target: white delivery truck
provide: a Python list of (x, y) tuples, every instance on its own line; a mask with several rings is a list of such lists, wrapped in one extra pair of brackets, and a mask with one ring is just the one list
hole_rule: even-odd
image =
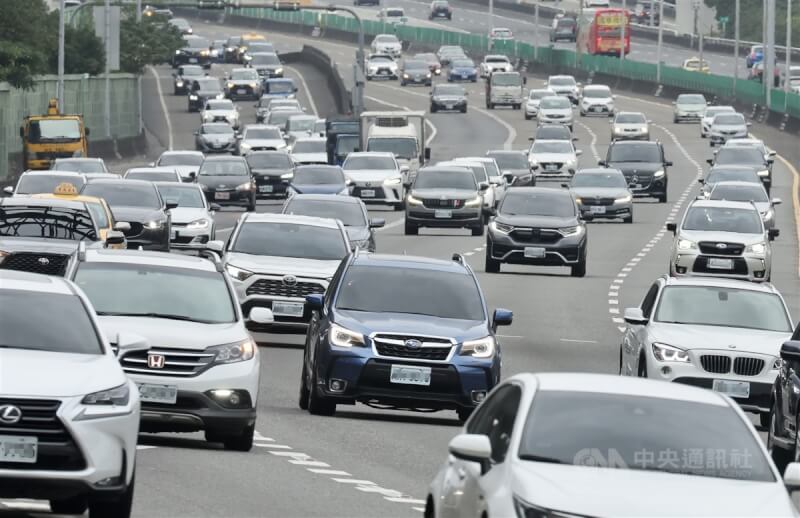
[(361, 113), (361, 122), (360, 126), (362, 151), (390, 152), (394, 154), (403, 172), (404, 180), (409, 181), (415, 177), (417, 171), (430, 157), (430, 148), (426, 146), (426, 114), (422, 111), (370, 111)]

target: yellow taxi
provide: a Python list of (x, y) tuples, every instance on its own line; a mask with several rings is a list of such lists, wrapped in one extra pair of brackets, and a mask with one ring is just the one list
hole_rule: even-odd
[(685, 70), (695, 72), (710, 73), (710, 68), (709, 63), (705, 60), (701, 61), (698, 57), (694, 57), (688, 59), (684, 61), (682, 68)]
[[(108, 232), (114, 230), (119, 231), (124, 233), (130, 229), (129, 223), (125, 222), (116, 222), (108, 205), (104, 199), (92, 196), (87, 196), (79, 194), (75, 186), (69, 183), (61, 183), (55, 189), (52, 194), (37, 194), (32, 196), (33, 198), (48, 199), (61, 199), (82, 202), (86, 204), (97, 224), (100, 234), (101, 240), (106, 240)], [(109, 245), (109, 248), (118, 249), (125, 249), (128, 243), (124, 242), (122, 243)]]

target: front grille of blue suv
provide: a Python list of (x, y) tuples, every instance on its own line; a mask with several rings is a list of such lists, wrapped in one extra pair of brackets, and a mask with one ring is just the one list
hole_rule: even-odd
[(364, 403), (377, 408), (420, 411), (455, 410), (463, 421), (500, 379), (501, 351), (495, 335), (497, 327), (512, 324), (512, 311), (496, 308), (491, 318), (475, 274), (458, 253), (449, 261), (418, 257), (371, 254), (357, 251), (343, 260), (324, 295), (308, 295), (306, 299), (313, 312), (306, 339), (298, 406), (316, 415), (334, 415), (337, 404)]

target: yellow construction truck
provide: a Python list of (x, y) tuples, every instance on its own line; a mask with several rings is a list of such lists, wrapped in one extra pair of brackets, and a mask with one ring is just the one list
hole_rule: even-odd
[(48, 170), (55, 158), (78, 157), (88, 157), (87, 137), (90, 129), (84, 127), (83, 116), (60, 114), (57, 99), (50, 99), (46, 115), (31, 115), (24, 118), (19, 132), (23, 142), (23, 157), (25, 170)]

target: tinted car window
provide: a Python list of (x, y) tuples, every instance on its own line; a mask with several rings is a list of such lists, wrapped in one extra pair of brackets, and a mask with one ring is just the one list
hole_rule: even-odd
[(159, 184), (157, 187), (163, 199), (168, 200), (173, 200), (177, 201), (179, 207), (190, 208), (205, 208), (202, 192), (193, 186), (183, 186), (177, 184), (171, 185)]
[(717, 169), (715, 168), (710, 171), (706, 180), (706, 183), (711, 184), (723, 181), (741, 181), (757, 183), (762, 183), (754, 170), (748, 169)]
[[(5, 289), (0, 291), (0, 327), (3, 331), (0, 340), (0, 349), (20, 349), (66, 353), (103, 354), (103, 349), (99, 337), (84, 305), (78, 296)], [(40, 319), (30, 317), (37, 314), (47, 316), (47, 325), (43, 325)]]
[(609, 161), (616, 162), (662, 162), (660, 150), (657, 145), (649, 145), (612, 145), (609, 149)]
[(502, 202), (499, 211), (500, 213), (510, 215), (531, 215), (561, 217), (571, 217), (575, 215), (575, 207), (571, 197), (567, 194), (554, 194), (542, 192), (534, 192), (520, 193), (508, 192)]
[(133, 180), (156, 181), (177, 181), (176, 175), (172, 173), (162, 172), (132, 171), (125, 176), (126, 179)]
[(414, 188), (419, 189), (440, 189), (438, 188), (451, 189), (477, 190), (477, 186), (474, 175), (467, 172), (449, 171), (427, 171), (423, 170), (418, 173), (414, 183)]
[(727, 165), (764, 165), (765, 161), (762, 152), (755, 148), (721, 148), (714, 159), (714, 164)]
[(637, 113), (621, 113), (616, 116), (615, 121), (619, 123), (632, 124), (642, 123), (646, 123), (647, 119), (643, 114)]
[(537, 129), (535, 137), (536, 140), (571, 140), (572, 136), (568, 127), (558, 125), (560, 126), (544, 126)]
[(682, 104), (697, 104), (706, 105), (706, 100), (702, 95), (696, 94), (683, 94), (678, 96), (677, 103)]
[(763, 232), (760, 216), (756, 210), (720, 207), (691, 207), (688, 211), (682, 226), (683, 230), (695, 230), (721, 232), (729, 232), (757, 234)]
[(201, 165), (204, 159), (202, 155), (184, 154), (164, 154), (159, 160), (157, 165), (162, 166), (174, 166), (178, 165), (191, 166), (197, 166)]
[(284, 153), (265, 153), (255, 152), (247, 155), (246, 160), (251, 168), (256, 169), (287, 169), (292, 167), (292, 163), (288, 154)]
[(223, 161), (205, 161), (202, 166), (199, 172), (200, 176), (248, 176), (248, 170), (245, 162), (241, 160), (225, 160)]
[(283, 213), (311, 216), (323, 218), (338, 219), (346, 226), (367, 226), (366, 218), (363, 210), (359, 203), (349, 203), (338, 201), (331, 201), (300, 199), (292, 199), (288, 203)]
[(69, 161), (56, 161), (53, 165), (51, 169), (61, 171), (68, 171), (82, 173), (105, 173), (106, 171), (102, 162), (94, 160), (71, 160)]
[(526, 156), (522, 153), (491, 153), (487, 156), (494, 158), (501, 170), (520, 169), (529, 169), (529, 164)]
[(382, 170), (395, 169), (395, 162), (393, 158), (388, 156), (349, 156), (343, 164), (343, 170), (364, 170), (375, 169)]
[(245, 130), (244, 137), (246, 139), (273, 139), (273, 140), (282, 138), (279, 128), (248, 128)]
[(345, 181), (344, 175), (338, 167), (302, 167), (295, 171), (293, 182), (299, 185), (315, 185), (338, 184), (343, 184)]
[(91, 240), (97, 240), (96, 228), (88, 209), (78, 208), (67, 208), (31, 205), (32, 206), (0, 206), (0, 236), (44, 238), (78, 241), (86, 239)]
[(323, 260), (341, 260), (349, 251), (338, 228), (324, 227), (292, 223), (264, 222), (246, 222), (241, 228), (230, 251), (256, 255), (260, 255), (301, 258)]
[(150, 208), (156, 209), (161, 208), (162, 204), (155, 188), (149, 185), (136, 185), (129, 181), (122, 181), (111, 183), (104, 183), (94, 182), (86, 185), (81, 194), (103, 198), (111, 206), (124, 206)]
[(713, 124), (730, 125), (744, 125), (746, 122), (744, 118), (741, 114), (733, 113), (723, 113), (715, 116), (713, 120)]
[(21, 177), (15, 190), (15, 194), (47, 194), (52, 193), (59, 184), (68, 183), (74, 186), (78, 191), (84, 186), (84, 178), (79, 176), (31, 173), (26, 174)]
[(721, 200), (745, 202), (750, 201), (760, 203), (764, 203), (770, 201), (763, 187), (756, 185), (749, 186), (743, 185), (717, 185), (710, 194), (710, 199), (715, 200)]
[(608, 188), (627, 188), (627, 183), (622, 173), (578, 173), (572, 178), (571, 187), (585, 187)]

